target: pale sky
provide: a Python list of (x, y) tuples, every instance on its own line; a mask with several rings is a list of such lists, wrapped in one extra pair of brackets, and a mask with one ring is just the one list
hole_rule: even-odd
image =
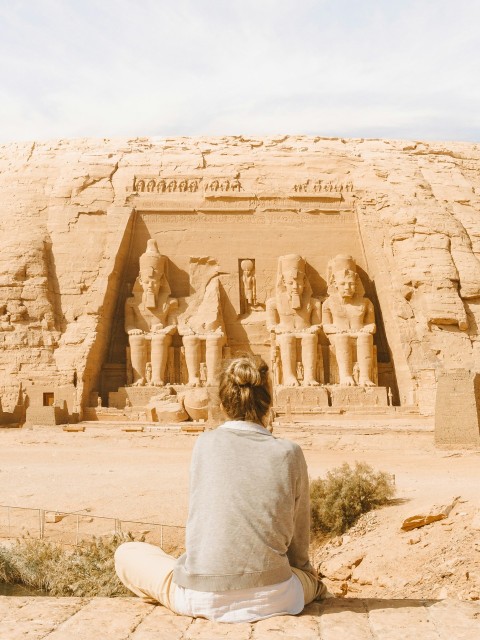
[(325, 136), (407, 138), (411, 139), (480, 141), (480, 0), (0, 0), (0, 142), (86, 136), (102, 137), (135, 136), (307, 134)]

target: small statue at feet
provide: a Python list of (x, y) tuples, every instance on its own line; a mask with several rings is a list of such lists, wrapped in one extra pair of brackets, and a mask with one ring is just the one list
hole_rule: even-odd
[(178, 306), (178, 301), (170, 296), (171, 290), (166, 277), (167, 258), (159, 253), (156, 240), (148, 239), (146, 251), (140, 257), (140, 272), (132, 290), (133, 295), (126, 300), (125, 307), (125, 329), (129, 336), (130, 354), (134, 385), (144, 385), (150, 377), (149, 384), (162, 387), (165, 383), (165, 372), (168, 356), (168, 351), (176, 325), (172, 315)]
[[(319, 384), (316, 378), (317, 348), (318, 340), (317, 334), (320, 327), (321, 317), (321, 306), (320, 301), (312, 297), (312, 290), (305, 271), (306, 267), (305, 261), (301, 256), (294, 254), (279, 257), (278, 263), (276, 287), (276, 295), (268, 300), (266, 304), (267, 316), (267, 329), (273, 333), (280, 348), (283, 377), (283, 386), (298, 386), (300, 382), (297, 376), (303, 372), (303, 386), (315, 386)], [(302, 367), (297, 367), (297, 340), (301, 341)]]
[[(364, 289), (356, 270), (356, 264), (352, 256), (339, 254), (329, 262), (327, 279), (329, 296), (322, 305), (323, 330), (334, 347), (339, 371), (340, 385), (354, 386), (358, 375), (358, 386), (376, 386), (372, 380), (373, 356), (373, 335), (376, 329), (373, 304), (370, 300), (364, 297)], [(353, 352), (355, 345), (357, 354), (357, 365), (353, 361)]]
[(152, 366), (151, 362), (147, 362), (146, 366), (145, 367), (145, 382), (147, 385), (151, 385), (152, 379)]

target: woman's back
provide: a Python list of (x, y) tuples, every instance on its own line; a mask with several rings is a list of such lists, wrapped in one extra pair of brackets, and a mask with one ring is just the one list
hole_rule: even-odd
[(199, 438), (193, 453), (190, 482), (190, 504), (186, 543), (188, 553), (181, 558), (174, 574), (174, 581), (184, 587), (208, 591), (236, 589), (272, 584), (290, 578), (291, 566), (310, 571), (308, 560), (309, 512), (308, 497), (308, 477), (305, 461), (300, 447), (292, 442), (275, 438), (264, 428), (257, 424), (244, 421), (231, 421)]
[(219, 395), (224, 409), (230, 420), (213, 431), (200, 435), (193, 452), (190, 477), (190, 501), (186, 537), (186, 553), (177, 560), (152, 545), (132, 542), (120, 546), (116, 554), (116, 566), (119, 577), (135, 593), (152, 597), (181, 614), (229, 622), (246, 622), (282, 614), (295, 614), (325, 590), (308, 560), (309, 534), (309, 489), (306, 462), (299, 446), (287, 440), (277, 439), (263, 426), (271, 405), (267, 366), (261, 359), (245, 356), (229, 362), (220, 377)]

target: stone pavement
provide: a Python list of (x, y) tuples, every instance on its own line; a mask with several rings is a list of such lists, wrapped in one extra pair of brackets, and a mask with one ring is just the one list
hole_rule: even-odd
[(177, 616), (164, 608), (146, 603), (137, 598), (96, 598), (0, 597), (0, 640), (91, 640), (207, 640), (226, 638), (233, 640), (381, 640), (477, 640), (480, 636), (480, 603), (449, 600), (440, 601), (377, 599), (333, 599), (309, 605), (302, 615), (274, 617), (254, 624), (223, 624)]

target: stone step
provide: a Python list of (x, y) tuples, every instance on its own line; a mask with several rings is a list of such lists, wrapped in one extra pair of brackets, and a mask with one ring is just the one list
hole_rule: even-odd
[(94, 638), (105, 640), (209, 640), (225, 638), (232, 640), (416, 640), (477, 640), (480, 636), (480, 603), (452, 600), (332, 599), (308, 605), (300, 616), (277, 616), (252, 624), (224, 624), (178, 616), (161, 606), (156, 606), (136, 598), (92, 598), (11, 597), (1, 596), (0, 601), (0, 639), (6, 640), (83, 640)]

